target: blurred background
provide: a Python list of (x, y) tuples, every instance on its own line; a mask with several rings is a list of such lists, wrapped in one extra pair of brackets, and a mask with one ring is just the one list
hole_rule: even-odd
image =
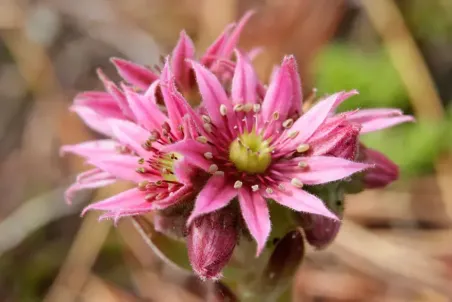
[(195, 42), (200, 54), (228, 23), (235, 20), (251, 7), (257, 12), (246, 27), (240, 44), (244, 49), (262, 45), (264, 52), (254, 61), (262, 79), (267, 78), (274, 64), (279, 63), (284, 54), (295, 53), (303, 79), (303, 87), (306, 97), (315, 86), (320, 95), (346, 89), (359, 89), (360, 95), (347, 101), (343, 109), (373, 107), (398, 107), (416, 116), (418, 123), (404, 125), (364, 137), (368, 145), (384, 152), (401, 166), (401, 180), (384, 190), (367, 191), (347, 198), (346, 222), (334, 244), (324, 252), (309, 253), (294, 283), (294, 301), (449, 301), (452, 276), (452, 106), (452, 0), (122, 0), (0, 0), (0, 301), (206, 301), (206, 294), (195, 281), (180, 278), (156, 259), (130, 223), (124, 220), (116, 229), (109, 222), (97, 223), (97, 212), (80, 219), (80, 209), (89, 202), (112, 194), (117, 187), (79, 194), (72, 207), (65, 204), (62, 193), (78, 172), (87, 169), (79, 158), (59, 156), (59, 147), (97, 137), (66, 109), (77, 92), (102, 88), (94, 71), (99, 66), (115, 80), (116, 73), (109, 63), (109, 57), (118, 56), (151, 66), (174, 46), (181, 29), (185, 29)]

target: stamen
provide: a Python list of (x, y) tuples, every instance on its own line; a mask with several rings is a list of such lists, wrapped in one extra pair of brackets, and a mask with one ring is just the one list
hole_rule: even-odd
[(212, 152), (205, 152), (204, 155), (205, 158), (208, 159), (212, 159), (213, 157), (213, 156)]
[(222, 104), (220, 106), (220, 113), (222, 116), (226, 116), (227, 114), (227, 109), (226, 105)]
[(291, 180), (291, 184), (296, 187), (301, 188), (303, 187), (303, 183), (300, 180), (296, 178), (292, 178)]
[(210, 133), (213, 131), (212, 126), (212, 125), (208, 123), (204, 123), (203, 126), (206, 131)]
[(144, 164), (145, 159), (144, 158), (140, 158), (138, 161), (138, 164)]
[(290, 119), (285, 120), (282, 125), (283, 125), (283, 127), (287, 129), (291, 127), (293, 125), (294, 121), (294, 120), (290, 118)]
[(138, 183), (138, 188), (140, 191), (144, 191), (148, 188), (146, 188), (149, 182), (145, 180)]
[(253, 105), (251, 104), (246, 104), (243, 106), (243, 110), (247, 113), (249, 112), (253, 109)]
[(240, 189), (242, 186), (243, 184), (244, 183), (238, 180), (234, 183), (234, 188), (236, 189)]
[(151, 133), (150, 137), (147, 139), (152, 142), (153, 142), (157, 141), (160, 137), (159, 131), (158, 133), (156, 130), (153, 130)]
[(218, 171), (218, 166), (216, 164), (212, 164), (209, 168), (209, 170), (208, 168), (209, 173), (214, 173)]
[(201, 117), (204, 123), (211, 123), (211, 121), (210, 117), (206, 115), (202, 115)]
[(279, 184), (278, 187), (279, 190), (284, 192), (285, 191), (285, 187), (281, 184)]
[(151, 194), (147, 194), (145, 197), (146, 202), (147, 201), (151, 201), (156, 195), (155, 193), (149, 193)]
[(141, 174), (145, 173), (146, 171), (147, 170), (143, 167), (139, 167), (136, 169), (136, 173), (137, 172)]
[(272, 116), (273, 117), (273, 121), (274, 119), (275, 121), (279, 119), (280, 115), (279, 116), (279, 112), (274, 112)]
[(214, 172), (214, 175), (217, 176), (224, 176), (224, 171), (218, 171)]
[(256, 114), (257, 113), (260, 111), (261, 107), (261, 105), (259, 104), (254, 104), (253, 106), (253, 110)]
[(298, 167), (303, 168), (307, 168), (308, 166), (309, 165), (305, 162), (301, 161), (298, 163)]
[(162, 129), (166, 131), (168, 134), (171, 130), (171, 128), (169, 124), (167, 123), (169, 122), (164, 122), (162, 126)]
[(308, 151), (310, 147), (309, 144), (300, 144), (296, 149), (297, 152), (302, 153)]
[(241, 112), (243, 109), (243, 105), (241, 104), (236, 104), (234, 107), (234, 111), (237, 112)]
[(268, 187), (267, 189), (266, 187), (266, 193), (268, 194), (272, 194), (273, 193), (273, 189)]
[(150, 151), (152, 147), (152, 142), (150, 140), (146, 140), (142, 145), (143, 149), (147, 151)]
[(201, 143), (205, 143), (204, 144), (208, 142), (207, 138), (204, 136), (199, 136), (195, 139), (199, 142)]
[(255, 192), (259, 190), (259, 185), (256, 184), (256, 185), (251, 186), (252, 191)]
[(289, 133), (288, 136), (290, 139), (294, 139), (299, 133), (299, 131), (293, 131)]

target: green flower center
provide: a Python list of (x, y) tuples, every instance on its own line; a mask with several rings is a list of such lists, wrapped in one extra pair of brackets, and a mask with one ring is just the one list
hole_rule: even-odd
[(162, 156), (159, 160), (159, 164), (161, 165), (161, 173), (164, 180), (169, 181), (177, 181), (177, 178), (174, 173), (174, 165), (176, 161), (182, 158), (182, 155), (181, 155), (177, 153), (167, 153)]
[(258, 135), (254, 130), (249, 133), (245, 132), (232, 142), (229, 149), (229, 158), (238, 170), (252, 174), (262, 173), (266, 171), (271, 162), (271, 152), (272, 150), (269, 146), (269, 142), (260, 135)]

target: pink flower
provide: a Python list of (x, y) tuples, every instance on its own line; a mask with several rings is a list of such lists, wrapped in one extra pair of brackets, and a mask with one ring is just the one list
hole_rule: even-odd
[(267, 201), (272, 200), (293, 210), (326, 216), (332, 219), (338, 218), (329, 211), (321, 200), (303, 189), (303, 185), (316, 185), (342, 179), (369, 167), (368, 165), (332, 156), (306, 155), (310, 148), (309, 139), (323, 125), (334, 108), (354, 93), (337, 93), (320, 102), (295, 121), (292, 117), (294, 112), (301, 112), (301, 88), (294, 57), (285, 57), (281, 67), (273, 78), (262, 101), (258, 97), (256, 90), (257, 79), (248, 57), (236, 51), (237, 59), (229, 96), (215, 75), (199, 63), (191, 61), (207, 115), (202, 116), (203, 124), (198, 124), (200, 135), (193, 139), (187, 139), (168, 146), (163, 150), (179, 153), (205, 171), (212, 175), (197, 197), (194, 210), (188, 220), (189, 224), (199, 217), (225, 207), (233, 198), (238, 198), (242, 215), (250, 233), (257, 242), (257, 255), (261, 252), (269, 235), (271, 227)]
[[(110, 118), (114, 118), (136, 122), (135, 116), (129, 107), (125, 93), (99, 69), (97, 74), (105, 86), (105, 92), (99, 91), (84, 92), (76, 96), (71, 110), (77, 113), (87, 125), (96, 131), (108, 136), (112, 135), (110, 127), (106, 120)], [(253, 13), (250, 11), (244, 15), (237, 25), (233, 24), (228, 25), (224, 31), (199, 59), (203, 64), (226, 78), (235, 64), (229, 61), (234, 49), (238, 43), (241, 32)], [(138, 91), (146, 97), (151, 98), (154, 103), (162, 104), (162, 99), (158, 92), (159, 87), (160, 67), (153, 70), (129, 61), (117, 58), (110, 59), (120, 75), (128, 84), (122, 84), (121, 88), (128, 87)], [(186, 60), (195, 58), (195, 49), (193, 43), (183, 30), (172, 54), (171, 64), (176, 83), (182, 92), (190, 94), (195, 84), (192, 67)]]
[[(194, 166), (176, 153), (161, 151), (168, 145), (183, 139), (189, 139), (193, 137), (195, 131), (191, 116), (195, 115), (194, 110), (185, 103), (181, 103), (181, 96), (175, 91), (173, 86), (162, 85), (161, 89), (166, 107), (166, 114), (159, 110), (153, 94), (147, 95), (138, 94), (124, 85), (124, 109), (136, 123), (117, 118), (113, 115), (106, 114), (103, 121), (106, 125), (100, 124), (113, 139), (100, 140), (62, 147), (62, 152), (70, 152), (85, 158), (88, 164), (93, 165), (94, 169), (83, 173), (79, 176), (76, 183), (68, 189), (67, 194), (69, 201), (75, 191), (90, 188), (96, 188), (111, 184), (118, 179), (133, 182), (137, 187), (88, 206), (83, 212), (94, 209), (107, 212), (100, 218), (112, 218), (116, 220), (124, 216), (141, 214), (154, 209), (163, 209), (189, 197), (194, 193), (195, 184), (191, 181), (194, 174)], [(169, 64), (166, 64), (161, 76), (163, 80), (167, 78), (173, 78), (169, 69)], [(88, 119), (89, 122), (97, 126), (99, 121)]]

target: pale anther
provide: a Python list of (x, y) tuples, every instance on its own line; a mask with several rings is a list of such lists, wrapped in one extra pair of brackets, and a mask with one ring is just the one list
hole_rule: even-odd
[(256, 185), (251, 186), (252, 191), (255, 192), (259, 190), (259, 185), (256, 184)]
[(297, 147), (296, 151), (300, 153), (302, 153), (308, 151), (310, 147), (309, 144), (301, 144)]
[(214, 173), (218, 171), (218, 166), (216, 164), (212, 164), (211, 166), (210, 164), (209, 170), (208, 168), (209, 173)]
[(205, 152), (204, 155), (205, 158), (208, 159), (212, 159), (213, 157), (213, 156), (212, 152)]
[(266, 188), (266, 193), (268, 194), (272, 194), (273, 193), (273, 189), (271, 188)]
[(236, 189), (240, 189), (242, 186), (243, 184), (244, 183), (238, 180), (234, 183), (234, 188)]
[(292, 178), (291, 180), (291, 184), (296, 187), (301, 188), (303, 187), (303, 183), (300, 180), (296, 178)]
[(233, 109), (234, 109), (235, 112), (239, 112), (243, 110), (243, 105), (241, 104), (236, 104)]
[(249, 112), (253, 109), (253, 105), (251, 104), (246, 104), (243, 106), (243, 110), (246, 112)]
[(215, 174), (213, 175), (218, 176), (224, 176), (224, 172), (222, 171), (217, 171), (213, 173)]
[(202, 119), (204, 123), (211, 123), (211, 121), (210, 117), (206, 115), (202, 115)]
[(288, 119), (284, 121), (282, 125), (283, 125), (283, 127), (287, 129), (288, 128), (289, 128), (293, 125), (294, 121), (293, 119)]
[(226, 116), (227, 112), (227, 108), (226, 105), (222, 104), (220, 106), (220, 113), (222, 116)]
[(253, 107), (253, 111), (256, 113), (260, 111), (261, 107), (261, 105), (259, 104), (254, 104)]
[(299, 133), (299, 131), (293, 131), (289, 133), (288, 136), (290, 139), (294, 139)]
[(205, 136), (199, 136), (195, 139), (199, 142), (202, 143), (207, 143), (208, 140), (207, 139)]

